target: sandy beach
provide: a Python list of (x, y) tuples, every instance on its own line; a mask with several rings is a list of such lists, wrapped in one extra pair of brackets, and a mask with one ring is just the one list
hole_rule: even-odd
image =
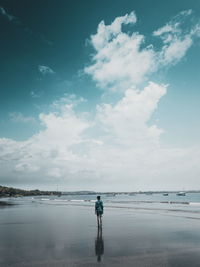
[(113, 208), (105, 207), (105, 213), (103, 217), (103, 224), (102, 231), (98, 232), (93, 206), (69, 205), (53, 205), (33, 203), (28, 204), (12, 206), (1, 208), (0, 227), (0, 266), (11, 266), (19, 267), (40, 266), (138, 266), (199, 266), (200, 258), (200, 231), (199, 233), (200, 219), (187, 216), (189, 214), (178, 214), (174, 212), (164, 212), (152, 210)]

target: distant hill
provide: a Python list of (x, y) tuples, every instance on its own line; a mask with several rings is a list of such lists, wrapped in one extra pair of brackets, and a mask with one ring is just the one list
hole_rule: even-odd
[(62, 192), (62, 195), (93, 195), (97, 193), (94, 191), (68, 191), (66, 192)]
[(60, 195), (61, 193), (62, 192), (52, 191), (41, 191), (37, 189), (33, 190), (24, 190), (10, 187), (0, 186), (0, 197), (8, 197), (25, 196), (30, 196), (47, 195)]

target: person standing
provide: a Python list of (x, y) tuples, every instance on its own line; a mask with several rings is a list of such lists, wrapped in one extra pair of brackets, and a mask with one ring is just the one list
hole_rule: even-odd
[(103, 208), (103, 203), (100, 196), (97, 196), (97, 201), (95, 203), (95, 213), (97, 217), (97, 221), (98, 227), (101, 226), (102, 226), (102, 218), (103, 212), (104, 206)]

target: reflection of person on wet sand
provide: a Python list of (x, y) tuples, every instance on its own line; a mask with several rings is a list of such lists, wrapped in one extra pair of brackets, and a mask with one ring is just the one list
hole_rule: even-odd
[(98, 227), (97, 233), (97, 237), (95, 241), (95, 252), (97, 256), (97, 261), (99, 262), (101, 261), (101, 257), (104, 253), (104, 243), (102, 235), (102, 227)]

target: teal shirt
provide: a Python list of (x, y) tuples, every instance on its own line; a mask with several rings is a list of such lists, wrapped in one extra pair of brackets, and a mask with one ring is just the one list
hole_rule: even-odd
[(102, 200), (97, 200), (95, 203), (95, 211), (99, 213), (102, 213), (103, 215), (103, 204)]

